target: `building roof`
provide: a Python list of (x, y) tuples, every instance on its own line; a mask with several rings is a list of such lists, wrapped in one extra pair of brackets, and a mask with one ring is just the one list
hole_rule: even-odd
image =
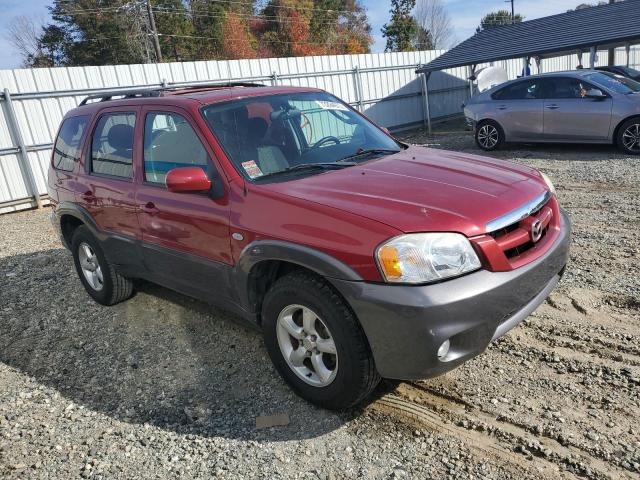
[(473, 65), (506, 59), (538, 56), (542, 58), (562, 55), (578, 51), (585, 51), (594, 46), (606, 48), (624, 45), (628, 43), (640, 42), (640, 0), (628, 0), (617, 3), (601, 5), (514, 24), (496, 27), (481, 31), (417, 70), (419, 72), (427, 72), (468, 65)]

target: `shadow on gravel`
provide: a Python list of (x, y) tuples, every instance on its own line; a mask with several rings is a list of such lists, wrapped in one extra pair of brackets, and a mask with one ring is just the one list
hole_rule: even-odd
[[(112, 307), (102, 307), (91, 300), (77, 278), (70, 255), (66, 250), (58, 249), (0, 259), (0, 361), (55, 389), (74, 403), (124, 422), (154, 425), (180, 434), (277, 441), (317, 437), (339, 428), (359, 414), (359, 410), (336, 413), (316, 408), (293, 394), (274, 369), (263, 346), (260, 332), (240, 324), (236, 317), (161, 287), (144, 282), (138, 282), (136, 295), (125, 303)], [(261, 430), (255, 428), (256, 416), (282, 413), (290, 415), (290, 425)], [(51, 415), (64, 415), (63, 411)]]

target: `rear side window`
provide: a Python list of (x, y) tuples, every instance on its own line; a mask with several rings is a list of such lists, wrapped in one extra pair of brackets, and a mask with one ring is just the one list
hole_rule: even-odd
[(125, 178), (132, 178), (132, 170), (134, 129), (136, 117), (134, 113), (114, 113), (104, 115), (100, 117), (93, 132), (91, 154), (91, 172)]
[(80, 116), (76, 117), (71, 117), (64, 120), (54, 146), (53, 159), (53, 164), (54, 168), (65, 171), (72, 171), (76, 162), (78, 161), (80, 156), (82, 143), (87, 126), (89, 118), (88, 116)]
[(542, 98), (541, 93), (541, 79), (532, 79), (530, 80), (520, 81), (504, 88), (493, 94), (493, 98), (497, 100), (514, 100), (535, 99)]
[(167, 112), (155, 112), (147, 114), (145, 121), (144, 142), (144, 171), (145, 181), (152, 183), (164, 184), (167, 172), (174, 168), (200, 166), (207, 170), (208, 162), (208, 154), (195, 132), (187, 120), (179, 114)]

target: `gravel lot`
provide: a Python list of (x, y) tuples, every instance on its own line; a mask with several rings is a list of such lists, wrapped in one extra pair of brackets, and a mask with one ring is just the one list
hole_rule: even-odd
[[(358, 409), (337, 413), (320, 410), (292, 395), (270, 364), (259, 333), (240, 324), (230, 315), (154, 285), (140, 283), (134, 299), (109, 309), (92, 302), (76, 277), (70, 254), (61, 247), (48, 223), (48, 209), (0, 216), (0, 478), (320, 478), (638, 478), (640, 474), (640, 222), (640, 158), (626, 158), (612, 148), (591, 146), (554, 147), (517, 145), (494, 155), (540, 168), (555, 181), (560, 202), (572, 218), (574, 230), (571, 261), (561, 285), (531, 317), (479, 357), (443, 377), (423, 382), (382, 385), (373, 400)], [(430, 138), (418, 133), (407, 136), (409, 142), (477, 153), (469, 132), (449, 131), (458, 125), (440, 125), (442, 131)], [(257, 430), (257, 416), (287, 413), (290, 424)]]

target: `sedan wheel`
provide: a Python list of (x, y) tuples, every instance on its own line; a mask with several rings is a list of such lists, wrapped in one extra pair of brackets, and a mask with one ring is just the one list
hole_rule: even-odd
[(287, 364), (296, 375), (305, 382), (312, 386), (323, 387), (329, 385), (335, 378), (338, 371), (338, 360), (335, 343), (329, 329), (319, 316), (309, 308), (295, 304), (285, 307), (280, 313), (277, 320), (277, 333), (278, 343), (282, 354)]
[(622, 143), (625, 149), (631, 153), (640, 153), (640, 123), (633, 123), (623, 130), (622, 139)]
[(500, 147), (503, 141), (503, 135), (501, 129), (495, 122), (489, 121), (483, 121), (477, 127), (475, 137), (476, 143), (481, 150), (490, 151), (495, 150)]

